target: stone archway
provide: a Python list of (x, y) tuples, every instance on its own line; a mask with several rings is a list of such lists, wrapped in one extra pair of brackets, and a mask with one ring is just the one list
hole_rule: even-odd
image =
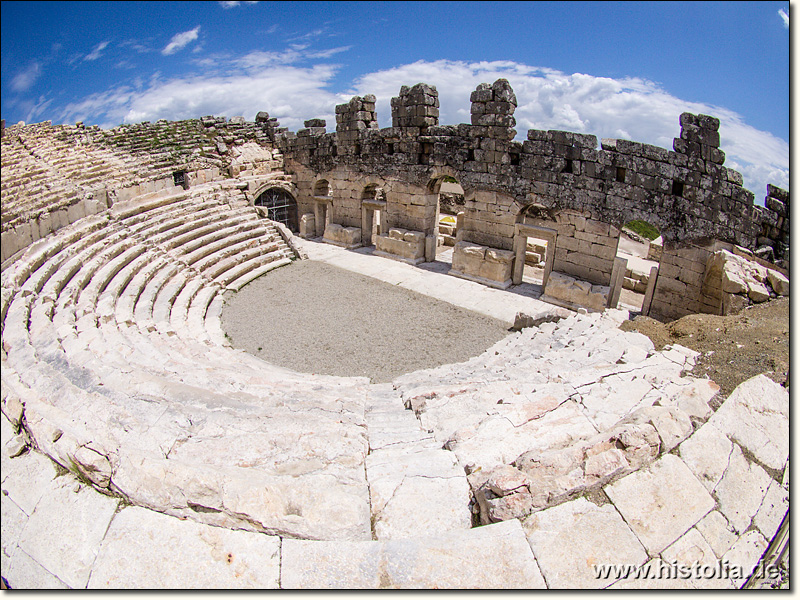
[(257, 196), (253, 205), (265, 208), (269, 219), (281, 223), (291, 230), (294, 234), (299, 231), (297, 203), (293, 195), (281, 187), (270, 187)]

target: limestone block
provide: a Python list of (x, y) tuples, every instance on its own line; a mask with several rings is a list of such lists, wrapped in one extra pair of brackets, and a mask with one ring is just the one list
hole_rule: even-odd
[(686, 464), (698, 478), (708, 491), (712, 492), (722, 478), (728, 466), (731, 453), (734, 446), (726, 436), (710, 423), (706, 423), (689, 438), (680, 445), (680, 456)]
[(741, 588), (758, 563), (768, 545), (767, 541), (757, 530), (751, 530), (745, 534), (733, 545), (729, 551), (724, 554), (721, 560), (725, 562), (732, 567), (731, 572), (734, 566), (740, 570), (741, 577), (737, 577), (732, 572), (731, 582), (734, 588)]
[(231, 530), (180, 519), (138, 507), (127, 507), (115, 516), (101, 545), (88, 585), (92, 589), (104, 588), (109, 589), (156, 588), (167, 589), (226, 589), (245, 588), (266, 589), (279, 587), (280, 538), (257, 533)]
[[(709, 572), (718, 565), (717, 558), (712, 548), (696, 528), (693, 528), (662, 552), (662, 559), (669, 563), (676, 563), (688, 569), (697, 568), (697, 565), (706, 566), (705, 570)], [(702, 571), (699, 578), (691, 577), (693, 587), (701, 589), (725, 589), (731, 587), (730, 581), (722, 578), (704, 577)]]
[(742, 533), (750, 526), (752, 518), (761, 506), (767, 491), (772, 480), (763, 468), (754, 463), (747, 461), (738, 445), (734, 445), (730, 458), (729, 465), (715, 490), (719, 503), (719, 510), (728, 520), (737, 532)]
[(789, 454), (789, 394), (787, 390), (764, 375), (759, 375), (740, 384), (711, 418), (709, 423), (740, 444), (761, 462), (772, 469), (783, 469)]
[(73, 477), (63, 476), (53, 481), (31, 515), (19, 543), (21, 549), (48, 571), (73, 588), (85, 588), (101, 542), (117, 507), (117, 500), (99, 494), (91, 488), (81, 485)]
[(513, 520), (486, 526), (430, 537), (397, 540), (356, 542), (332, 542), (286, 539), (282, 543), (281, 570), (281, 587), (291, 589), (445, 589), (449, 588), (508, 589), (544, 589), (545, 583), (518, 520)]
[(418, 244), (424, 242), (425, 237), (424, 233), (415, 231), (408, 231), (403, 234), (402, 240), (413, 244)]
[(724, 516), (719, 511), (712, 511), (696, 525), (696, 529), (700, 532), (712, 548), (717, 557), (722, 557), (731, 547), (738, 537)]
[(486, 246), (460, 241), (454, 246), (452, 268), (462, 273), (472, 275), (477, 275), (483, 262), (486, 250)]
[(748, 297), (753, 301), (757, 303), (763, 302), (770, 299), (770, 294), (768, 288), (762, 283), (755, 281), (749, 281), (747, 293)]
[(451, 452), (438, 449), (430, 449), (419, 451), (404, 451), (391, 448), (370, 453), (366, 461), (367, 477), (370, 484), (370, 501), (376, 539), (389, 539), (430, 535), (457, 529), (468, 529), (471, 525), (471, 516), (469, 510), (469, 488), (464, 472)]
[(28, 515), (5, 494), (0, 494), (0, 512), (2, 515), (2, 536), (0, 536), (0, 569), (5, 577), (7, 576), (10, 563), (10, 559), (17, 546), (21, 534), (28, 521)]
[(784, 486), (773, 480), (772, 479), (763, 502), (755, 516), (753, 521), (756, 526), (766, 538), (771, 540), (777, 532), (789, 508), (789, 495), (788, 486)]
[(672, 383), (662, 389), (663, 394), (659, 403), (663, 406), (673, 406), (681, 409), (691, 417), (706, 419), (712, 411), (708, 403), (719, 393), (720, 387), (713, 380), (703, 379), (691, 379), (687, 385)]
[(8, 562), (8, 568), (4, 568), (3, 576), (9, 583), (12, 589), (40, 589), (44, 590), (69, 589), (69, 586), (51, 573), (17, 546), (13, 552)]
[(653, 554), (660, 553), (692, 527), (715, 506), (715, 501), (683, 462), (675, 455), (665, 454), (650, 466), (633, 473), (606, 486), (604, 490), (649, 552)]
[(651, 423), (657, 431), (661, 440), (662, 451), (668, 452), (692, 434), (693, 428), (690, 418), (687, 414), (678, 408), (659, 406), (651, 406), (638, 409), (625, 420), (635, 423)]
[(316, 236), (316, 226), (314, 213), (306, 213), (301, 216), (299, 224), (299, 235), (304, 238), (311, 238)]
[(40, 499), (50, 489), (51, 483), (57, 474), (54, 464), (49, 458), (36, 451), (30, 451), (15, 458), (9, 458), (4, 449), (2, 455), (2, 490), (4, 495), (8, 495), (26, 514), (31, 515)]
[(642, 545), (614, 507), (609, 504), (598, 506), (583, 498), (578, 499), (532, 514), (524, 520), (523, 527), (531, 547), (549, 587), (559, 589), (605, 588), (614, 581), (597, 577), (594, 568), (603, 564), (644, 564), (649, 557)]
[(390, 228), (388, 233), (388, 237), (392, 239), (402, 240), (405, 233), (405, 230), (397, 228)]
[(326, 225), (323, 237), (326, 241), (347, 248), (358, 247), (361, 243), (361, 229), (354, 227), (344, 227), (338, 224), (330, 223)]
[(790, 286), (789, 285), (789, 281), (785, 276), (778, 272), (773, 270), (768, 270), (767, 278), (772, 289), (778, 296), (785, 296), (789, 295)]
[(479, 268), (477, 275), (493, 281), (504, 282), (511, 278), (512, 264), (514, 253), (510, 251), (506, 251), (492, 248), (487, 248), (485, 252), (484, 259)]

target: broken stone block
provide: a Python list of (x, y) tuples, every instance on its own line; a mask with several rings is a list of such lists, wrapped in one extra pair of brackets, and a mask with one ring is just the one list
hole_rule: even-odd
[(708, 422), (741, 445), (763, 464), (774, 469), (783, 469), (789, 454), (789, 394), (787, 390), (764, 375), (759, 375), (740, 384), (711, 418)]
[(785, 296), (789, 295), (789, 280), (779, 272), (772, 270), (768, 270), (767, 278), (772, 289), (778, 296)]
[(612, 504), (598, 506), (582, 497), (555, 507), (534, 513), (523, 521), (523, 528), (543, 574), (550, 588), (604, 588), (615, 580), (598, 578), (594, 568), (604, 564), (643, 564), (648, 560), (647, 552)]
[(634, 423), (651, 423), (656, 429), (661, 440), (662, 451), (668, 452), (689, 436), (693, 431), (692, 423), (688, 415), (680, 409), (672, 407), (651, 406), (639, 409), (629, 416), (626, 421)]
[(626, 476), (606, 486), (604, 490), (640, 540), (651, 554), (659, 554), (715, 507), (715, 501), (683, 462), (675, 455), (665, 454), (650, 466)]

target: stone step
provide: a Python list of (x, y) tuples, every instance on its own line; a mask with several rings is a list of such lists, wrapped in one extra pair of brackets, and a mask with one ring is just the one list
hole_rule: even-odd
[(110, 209), (110, 213), (114, 219), (122, 221), (160, 207), (171, 204), (186, 197), (189, 192), (182, 190), (176, 193), (161, 195), (151, 198), (144, 198), (140, 199), (134, 198), (125, 202), (118, 202)]
[(193, 339), (197, 341), (211, 343), (211, 338), (206, 328), (206, 319), (210, 305), (220, 293), (220, 289), (206, 284), (194, 297), (188, 309), (187, 317), (188, 335)]
[(277, 244), (272, 243), (264, 247), (258, 246), (246, 248), (238, 253), (216, 261), (204, 261), (205, 268), (201, 270), (202, 274), (209, 279), (222, 281), (228, 279), (224, 277), (225, 273), (241, 265), (254, 258), (267, 257), (271, 258), (277, 254)]
[[(272, 241), (271, 236), (256, 222), (244, 222), (217, 231), (211, 234), (193, 249), (187, 244), (183, 249), (185, 253), (182, 259), (186, 264), (194, 265), (215, 252), (229, 250), (235, 252), (234, 248), (244, 247), (246, 243), (258, 238), (263, 238), (267, 241)], [(200, 271), (204, 267), (196, 266)]]
[(281, 564), (281, 588), (293, 589), (544, 589), (546, 585), (519, 521), (512, 520), (487, 526), (435, 536), (422, 536), (412, 539), (357, 542), (341, 542), (282, 539)]
[(164, 205), (152, 210), (121, 221), (132, 233), (143, 240), (183, 223), (182, 217), (193, 211), (201, 214), (205, 211), (213, 210), (217, 207), (216, 203), (198, 206), (196, 198), (188, 197), (173, 203)]
[(15, 261), (11, 267), (3, 272), (2, 277), (3, 285), (20, 288), (30, 275), (34, 272), (46, 261), (77, 242), (104, 228), (108, 222), (107, 218), (102, 215), (95, 215), (81, 220), (69, 226), (63, 228), (54, 236), (48, 236), (34, 243), (26, 249), (20, 258)]
[(156, 236), (148, 241), (154, 244), (160, 245), (167, 249), (175, 249), (183, 254), (182, 246), (188, 243), (199, 239), (208, 234), (212, 233), (237, 222), (237, 218), (241, 214), (229, 210), (217, 209), (209, 214), (196, 219), (192, 217), (192, 221), (173, 230), (168, 235)]
[(219, 200), (207, 199), (201, 199), (194, 196), (190, 196), (173, 204), (166, 205), (158, 209), (137, 216), (135, 222), (125, 221), (125, 225), (130, 228), (131, 232), (142, 239), (147, 239), (203, 216), (215, 213), (221, 210), (230, 209), (229, 205)]
[(238, 291), (246, 284), (274, 269), (290, 264), (292, 261), (288, 258), (277, 258), (273, 256), (267, 255), (250, 260), (228, 271), (215, 280), (221, 283), (228, 290)]
[[(145, 252), (145, 248), (140, 245), (133, 245), (109, 261), (95, 273), (88, 285), (81, 291), (78, 297), (78, 304), (86, 315), (95, 312), (97, 300), (111, 282), (122, 270)], [(133, 273), (125, 272), (120, 285), (125, 285), (125, 278), (131, 278)]]

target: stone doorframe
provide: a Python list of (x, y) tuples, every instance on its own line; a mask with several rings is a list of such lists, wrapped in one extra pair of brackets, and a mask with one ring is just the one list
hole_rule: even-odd
[(544, 290), (553, 267), (555, 254), (555, 250), (557, 235), (557, 230), (537, 226), (517, 223), (515, 227), (514, 244), (515, 260), (512, 275), (512, 284), (517, 285), (521, 284), (523, 280), (527, 242), (527, 237), (533, 237), (547, 241), (544, 272), (542, 282), (542, 289)]
[(313, 196), (314, 205), (315, 225), (316, 236), (320, 237), (324, 235), (326, 225), (332, 222), (332, 196)]
[(386, 201), (382, 201), (367, 199), (363, 199), (361, 205), (361, 217), (362, 245), (367, 246), (372, 246), (372, 228), (374, 217), (374, 213), (376, 210), (380, 211), (379, 231), (384, 234), (388, 231), (388, 222), (386, 208)]

